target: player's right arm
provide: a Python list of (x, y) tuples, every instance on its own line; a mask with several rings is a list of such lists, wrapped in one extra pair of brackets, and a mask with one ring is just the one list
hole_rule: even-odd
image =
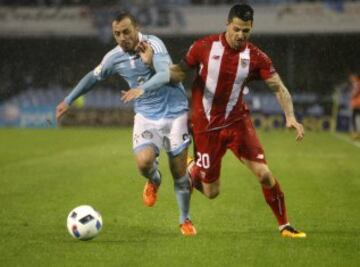
[(63, 101), (57, 106), (56, 111), (56, 119), (59, 120), (68, 110), (71, 104), (80, 96), (87, 93), (87, 92), (91, 90), (98, 80), (96, 78), (93, 72), (94, 71), (91, 71), (83, 77), (73, 90), (71, 91), (69, 95), (67, 95)]
[[(88, 73), (84, 76), (70, 93), (65, 97), (63, 101), (60, 102), (56, 108), (56, 119), (59, 120), (68, 110), (70, 106), (79, 96), (83, 95), (92, 90), (93, 86), (99, 81), (104, 79), (112, 74), (112, 57), (109, 57), (111, 50), (103, 59), (100, 65), (99, 65), (93, 70)], [(113, 53), (110, 55), (115, 55)]]

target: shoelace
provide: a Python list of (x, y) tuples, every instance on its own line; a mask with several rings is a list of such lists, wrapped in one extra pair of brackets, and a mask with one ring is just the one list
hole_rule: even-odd
[(286, 230), (292, 233), (296, 233), (294, 234), (300, 233), (292, 227), (290, 226), (286, 226), (282, 231), (282, 232)]

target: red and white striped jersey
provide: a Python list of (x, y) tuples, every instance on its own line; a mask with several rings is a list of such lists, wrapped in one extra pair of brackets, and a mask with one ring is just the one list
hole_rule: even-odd
[(261, 79), (265, 80), (269, 78), (276, 72), (269, 57), (252, 43), (248, 42), (244, 48), (240, 50), (235, 50), (230, 47), (225, 39), (225, 33), (217, 35), (212, 35), (196, 41), (190, 48), (184, 60), (189, 66), (197, 68), (197, 74), (192, 86), (192, 115), (193, 131), (198, 132), (207, 131), (225, 127), (240, 119), (244, 116), (248, 116), (248, 109), (243, 101), (242, 92), (246, 83), (252, 80)]

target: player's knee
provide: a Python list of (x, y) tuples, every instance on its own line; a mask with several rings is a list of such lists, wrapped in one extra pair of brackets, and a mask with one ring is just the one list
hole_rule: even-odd
[(269, 186), (273, 185), (273, 178), (271, 173), (270, 170), (260, 170), (257, 174), (260, 183), (265, 186)]
[(215, 199), (220, 193), (219, 189), (215, 189), (211, 190), (208, 190), (204, 191), (204, 195), (209, 199)]
[(153, 161), (149, 159), (150, 160), (146, 160), (138, 161), (137, 163), (139, 171), (144, 175), (145, 175), (152, 170), (152, 169), (154, 165)]
[(214, 191), (216, 192), (211, 192), (206, 196), (210, 199), (214, 199), (221, 193), (218, 191)]
[(177, 179), (184, 176), (186, 174), (186, 170), (185, 168), (179, 169), (181, 168), (174, 168), (172, 169), (171, 170), (171, 171), (173, 178)]

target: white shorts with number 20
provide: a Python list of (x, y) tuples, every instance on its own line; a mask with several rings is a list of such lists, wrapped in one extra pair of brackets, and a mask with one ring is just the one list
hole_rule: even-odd
[(188, 131), (188, 114), (185, 113), (176, 118), (168, 119), (170, 118), (165, 118), (158, 120), (151, 120), (144, 117), (140, 114), (136, 114), (134, 119), (133, 140), (133, 149), (136, 154), (148, 145), (153, 146), (158, 156), (161, 148), (163, 148), (167, 152), (169, 156), (174, 157), (181, 153), (190, 143), (190, 137)]

